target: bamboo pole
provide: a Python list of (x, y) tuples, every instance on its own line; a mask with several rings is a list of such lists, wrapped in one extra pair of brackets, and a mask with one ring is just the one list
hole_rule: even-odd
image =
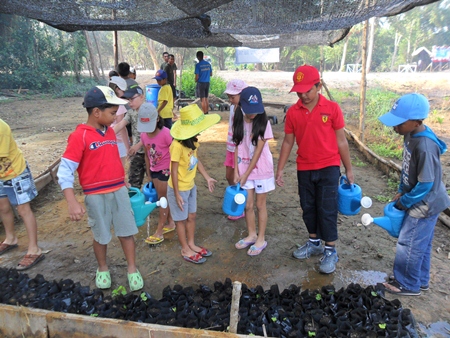
[(362, 62), (361, 73), (360, 96), (360, 110), (359, 133), (359, 137), (362, 142), (364, 142), (365, 116), (366, 110), (366, 90), (367, 82), (366, 78), (367, 68), (366, 70), (367, 64), (367, 49), (368, 23), (369, 23), (367, 19), (364, 24), (362, 43)]
[(233, 284), (232, 299), (230, 313), (230, 328), (229, 332), (232, 333), (236, 334), (237, 332), (237, 328), (239, 320), (239, 306), (241, 293), (241, 289), (242, 285), (240, 282), (236, 281)]

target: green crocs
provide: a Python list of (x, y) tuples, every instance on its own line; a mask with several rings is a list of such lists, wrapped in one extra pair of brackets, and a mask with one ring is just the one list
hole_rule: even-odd
[(136, 291), (142, 289), (144, 285), (144, 282), (140, 273), (137, 269), (135, 273), (128, 273), (128, 280), (131, 292), (132, 291)]
[(109, 289), (111, 286), (111, 279), (110, 272), (108, 271), (99, 272), (97, 268), (96, 277), (96, 287), (100, 289)]

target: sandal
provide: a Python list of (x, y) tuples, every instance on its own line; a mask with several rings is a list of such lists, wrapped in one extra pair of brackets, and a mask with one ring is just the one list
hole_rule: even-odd
[(165, 234), (173, 231), (177, 228), (175, 227), (163, 227), (163, 234)]
[(147, 244), (154, 245), (158, 244), (164, 241), (164, 237), (160, 238), (155, 236), (149, 236), (149, 237), (145, 239), (145, 241)]
[(417, 291), (417, 292), (405, 289), (398, 281), (394, 280), (389, 282), (383, 283), (384, 288), (385, 286), (385, 291), (392, 294), (408, 296), (417, 296), (421, 295), (421, 290)]
[(204, 257), (210, 257), (212, 254), (213, 253), (209, 250), (203, 247), (199, 247), (202, 249), (199, 251), (195, 253), (199, 254)]
[(11, 244), (1, 243), (0, 246), (0, 256), (8, 251), (18, 247), (18, 244)]
[(97, 268), (96, 277), (96, 287), (100, 289), (109, 289), (111, 286), (111, 278), (109, 270), (108, 271), (104, 271), (100, 272)]
[(45, 257), (43, 253), (39, 254), (29, 254), (25, 255), (23, 259), (21, 260), (16, 268), (16, 270), (22, 271), (30, 268), (37, 264), (38, 262), (42, 261)]
[(183, 259), (184, 259), (189, 262), (196, 264), (201, 264), (205, 262), (206, 262), (206, 258), (205, 258), (201, 255), (198, 253), (195, 254), (191, 256), (184, 256), (183, 254)]
[(135, 273), (128, 273), (128, 280), (131, 292), (132, 291), (136, 291), (142, 289), (144, 285), (144, 282), (140, 273), (137, 269)]

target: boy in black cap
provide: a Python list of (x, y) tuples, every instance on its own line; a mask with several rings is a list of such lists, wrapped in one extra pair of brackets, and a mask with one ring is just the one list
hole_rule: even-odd
[(116, 113), (119, 105), (123, 105), (128, 102), (117, 97), (111, 88), (104, 86), (96, 86), (89, 90), (85, 96), (83, 104), (88, 113), (87, 123), (78, 125), (75, 131), (69, 136), (67, 147), (62, 157), (58, 173), (58, 180), (68, 204), (68, 208), (71, 220), (76, 221), (81, 220), (86, 211), (83, 205), (76, 199), (73, 187), (74, 183), (74, 171), (78, 172), (80, 184), (85, 195), (85, 205), (88, 212), (88, 222), (94, 235), (93, 248), (98, 264), (96, 275), (96, 287), (102, 289), (107, 289), (111, 287), (111, 278), (106, 259), (107, 245), (111, 239), (111, 223), (113, 224), (115, 234), (119, 239), (127, 261), (128, 269), (128, 281), (132, 292), (141, 289), (144, 283), (141, 275), (135, 266), (135, 244), (133, 235), (138, 232), (124, 180), (125, 174), (119, 155), (115, 132), (108, 126), (114, 122)]

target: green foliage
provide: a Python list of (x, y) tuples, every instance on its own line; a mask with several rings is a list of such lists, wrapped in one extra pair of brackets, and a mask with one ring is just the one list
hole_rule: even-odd
[[(184, 70), (181, 76), (182, 89), (185, 93), (186, 97), (195, 98), (195, 92), (196, 86), (194, 70), (193, 68)], [(218, 97), (226, 98), (223, 94), (226, 88), (226, 81), (219, 76), (215, 75), (211, 77), (210, 84), (210, 88), (209, 92), (214, 95)]]
[[(87, 77), (82, 77), (79, 82), (74, 76), (64, 76), (59, 78), (53, 83), (53, 87), (51, 91), (54, 98), (69, 97), (83, 97), (88, 90), (93, 87), (99, 84), (94, 81), (94, 79)], [(107, 85), (107, 83), (100, 83), (100, 85)]]
[(367, 146), (377, 154), (383, 157), (391, 158), (402, 159), (402, 154), (403, 150), (402, 146), (398, 146), (394, 144), (376, 143), (369, 143)]

